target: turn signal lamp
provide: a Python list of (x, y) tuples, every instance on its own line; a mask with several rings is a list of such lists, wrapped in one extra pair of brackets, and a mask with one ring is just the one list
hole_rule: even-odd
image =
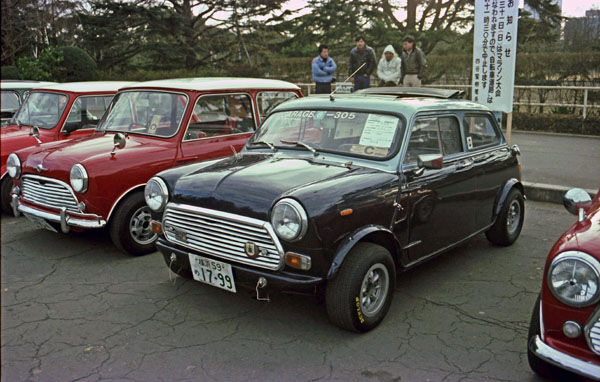
[(160, 222), (156, 221), (152, 221), (151, 223), (151, 227), (152, 231), (158, 235), (162, 235), (163, 231), (162, 230), (162, 225)]
[(285, 255), (285, 261), (286, 265), (296, 269), (305, 270), (309, 270), (311, 267), (311, 258), (308, 256), (292, 252), (287, 252)]
[(341, 216), (347, 216), (352, 214), (353, 212), (353, 210), (351, 209), (344, 209), (346, 210), (342, 210), (340, 213)]

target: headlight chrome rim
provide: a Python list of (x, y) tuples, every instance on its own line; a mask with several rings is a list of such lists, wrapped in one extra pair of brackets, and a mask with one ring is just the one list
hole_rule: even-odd
[[(165, 182), (161, 178), (157, 177), (152, 177), (147, 183), (144, 190), (144, 198), (146, 203), (151, 210), (155, 212), (159, 212), (163, 210), (167, 204), (169, 195), (168, 188)], [(159, 205), (154, 204), (155, 200), (153, 199), (151, 194), (152, 190), (151, 188), (155, 183), (160, 191), (160, 195), (162, 199)]]
[(88, 190), (89, 178), (87, 172), (84, 167), (84, 166), (80, 164), (76, 164), (71, 168), (70, 175), (70, 183), (74, 191), (80, 193), (84, 193)]
[[(600, 301), (600, 262), (590, 255), (584, 252), (575, 250), (573, 251), (566, 251), (554, 258), (549, 267), (546, 277), (548, 287), (554, 297), (566, 305), (579, 308), (592, 305)], [(596, 290), (593, 296), (586, 301), (578, 302), (568, 299), (561, 295), (556, 289), (553, 284), (553, 273), (557, 266), (561, 263), (572, 260), (579, 262), (591, 269), (595, 277), (596, 285)]]
[(12, 178), (17, 179), (20, 177), (21, 173), (21, 162), (17, 154), (16, 153), (12, 153), (8, 156), (7, 161), (7, 169), (8, 175)]
[[(308, 217), (305, 210), (300, 203), (293, 199), (285, 198), (277, 202), (274, 206), (271, 213), (271, 223), (275, 232), (279, 238), (285, 241), (290, 242), (296, 242), (302, 239), (305, 235), (308, 229)], [(278, 228), (278, 224), (274, 221), (276, 214), (276, 210), (282, 207), (290, 207), (296, 214), (298, 218), (300, 225), (299, 229), (293, 237), (283, 235)]]

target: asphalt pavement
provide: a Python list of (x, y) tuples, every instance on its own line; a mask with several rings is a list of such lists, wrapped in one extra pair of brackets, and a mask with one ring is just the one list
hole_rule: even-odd
[(533, 200), (562, 203), (562, 196), (566, 190), (577, 187), (584, 189), (594, 195), (600, 187), (600, 137), (511, 131), (511, 144), (517, 144), (521, 150), (522, 180), (526, 187), (526, 193), (529, 199)]

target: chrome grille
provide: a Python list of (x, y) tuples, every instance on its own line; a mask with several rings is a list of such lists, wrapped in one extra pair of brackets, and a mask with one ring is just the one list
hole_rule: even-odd
[(59, 209), (65, 206), (69, 212), (79, 212), (78, 204), (70, 187), (63, 182), (50, 178), (29, 175), (25, 175), (22, 180), (22, 198), (26, 201), (35, 204), (47, 207)]
[(592, 351), (600, 355), (600, 306), (591, 317), (590, 320), (587, 324), (585, 329), (586, 339)]
[[(163, 230), (167, 239), (182, 246), (196, 250), (207, 254), (245, 264), (273, 270), (280, 269), (283, 264), (283, 250), (270, 224), (260, 220), (193, 206), (169, 203), (163, 216)], [(265, 252), (254, 259), (246, 256), (245, 244), (249, 242), (253, 243)]]

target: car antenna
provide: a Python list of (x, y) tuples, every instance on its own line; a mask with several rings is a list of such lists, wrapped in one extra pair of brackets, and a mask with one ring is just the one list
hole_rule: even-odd
[[(366, 62), (365, 62), (348, 77), (342, 82), (346, 82), (356, 74), (362, 67), (366, 65)], [(337, 87), (336, 85), (336, 89), (330, 93), (330, 101), (334, 101), (334, 97), (333, 96), (336, 91), (337, 91)]]

